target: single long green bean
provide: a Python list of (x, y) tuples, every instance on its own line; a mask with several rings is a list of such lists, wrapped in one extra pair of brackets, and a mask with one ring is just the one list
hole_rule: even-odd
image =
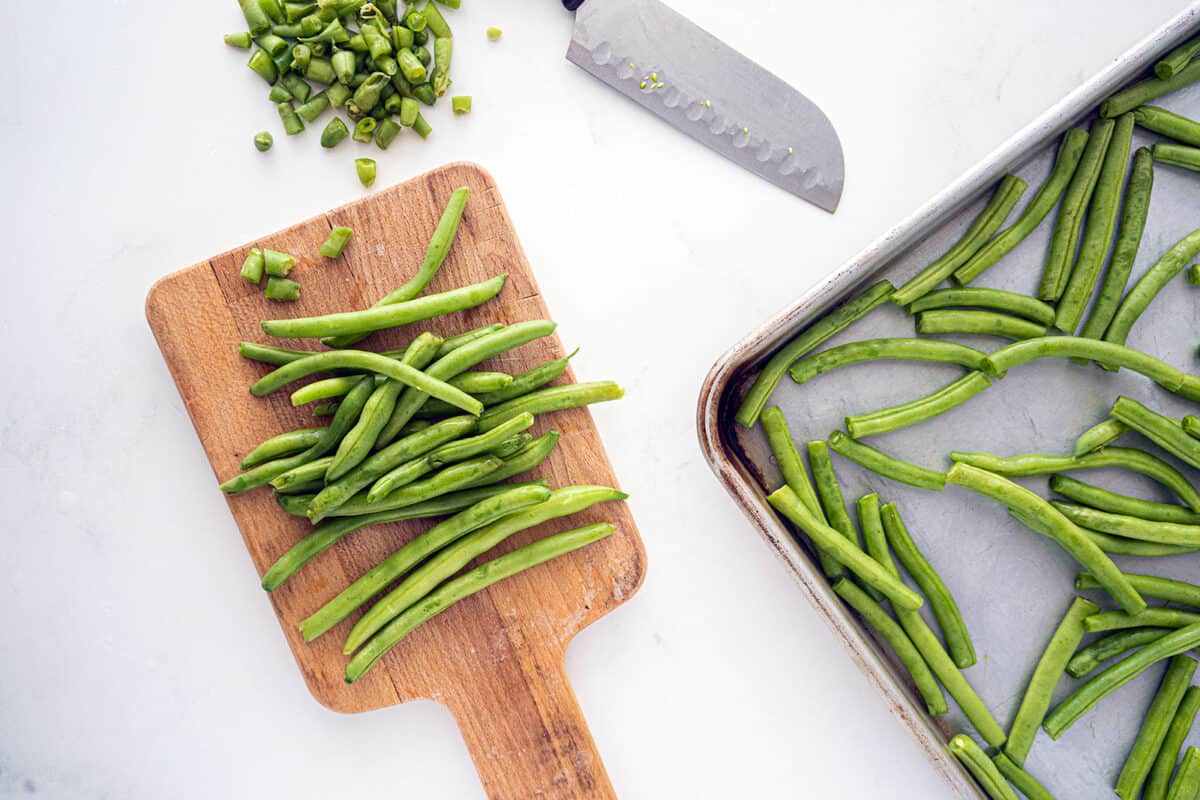
[(1110, 444), (1122, 435), (1128, 431), (1128, 427), (1121, 421), (1109, 418), (1090, 428), (1078, 437), (1073, 448), (1073, 455), (1079, 457), (1096, 451)]
[(935, 491), (939, 491), (944, 488), (946, 477), (945, 473), (916, 465), (902, 460), (857, 441), (842, 431), (835, 431), (830, 434), (828, 442), (830, 448), (844, 457), (884, 477), (919, 488)]
[(1103, 118), (1093, 122), (1081, 159), (1063, 198), (1054, 229), (1049, 252), (1037, 293), (1038, 298), (1045, 301), (1057, 301), (1065, 291), (1075, 258), (1083, 216), (1092, 197), (1115, 125), (1113, 120)]
[(1018, 767), (1023, 765), (1033, 744), (1036, 734), (1049, 710), (1054, 692), (1061, 680), (1063, 673), (1084, 636), (1083, 619), (1100, 611), (1099, 607), (1086, 599), (1076, 597), (1048, 642), (1032, 674), (1010, 730), (1004, 752)]
[(1103, 632), (1141, 627), (1182, 628), (1200, 621), (1200, 613), (1170, 608), (1154, 607), (1133, 614), (1122, 611), (1113, 611), (1101, 612), (1088, 617), (1084, 622), (1085, 629), (1089, 632)]
[(343, 652), (349, 654), (360, 648), (380, 630), (475, 558), (490, 550), (514, 534), (551, 520), (568, 516), (601, 503), (624, 500), (628, 495), (611, 487), (579, 485), (553, 491), (548, 500), (500, 519), (460, 539), (434, 554), (390, 592), (374, 604), (356, 623), (347, 638)]
[(1047, 330), (1045, 326), (1017, 317), (990, 311), (957, 310), (941, 309), (917, 314), (916, 332), (926, 335), (947, 334), (987, 335), (1015, 339), (1029, 339), (1046, 336)]
[(958, 734), (949, 741), (948, 749), (970, 772), (991, 800), (1020, 800), (997, 767), (986, 754), (970, 737), (963, 734)]
[(987, 354), (975, 349), (953, 342), (915, 338), (883, 338), (848, 343), (831, 348), (799, 361), (790, 368), (789, 373), (794, 381), (801, 384), (829, 371), (850, 365), (881, 360), (911, 360), (935, 363), (952, 363), (975, 370), (988, 369)]
[(1196, 525), (1200, 525), (1200, 514), (1180, 506), (1134, 498), (1098, 487), (1061, 475), (1053, 475), (1050, 481), (1051, 490), (1079, 503), (1104, 511), (1151, 520)]
[(1152, 78), (1141, 81), (1115, 94), (1103, 102), (1100, 107), (1100, 114), (1105, 117), (1115, 117), (1155, 99), (1184, 87), (1200, 79), (1200, 62), (1191, 62), (1166, 79)]
[(1189, 746), (1185, 752), (1178, 770), (1167, 794), (1167, 800), (1196, 800), (1200, 795), (1200, 748)]
[(320, 441), (324, 431), (324, 427), (314, 427), (298, 429), (280, 434), (266, 440), (257, 446), (245, 456), (239, 466), (243, 471), (263, 463), (307, 449)]
[(845, 417), (845, 423), (848, 433), (855, 439), (896, 430), (937, 417), (961, 405), (990, 386), (992, 381), (982, 372), (973, 371), (923, 397), (901, 404), (863, 414)]
[[(1152, 597), (1183, 605), (1200, 608), (1200, 586), (1182, 581), (1155, 576), (1126, 573), (1127, 577), (1143, 596)], [(1081, 573), (1076, 578), (1075, 583), (1076, 589), (1085, 590), (1100, 588), (1094, 577), (1087, 573)]]
[(787, 343), (770, 358), (752, 384), (735, 415), (736, 421), (745, 428), (753, 427), (774, 390), (790, 366), (796, 361), (888, 300), (894, 289), (891, 283), (884, 279), (836, 308)]
[[(552, 382), (564, 373), (571, 359), (578, 353), (578, 349), (564, 357), (543, 363), (527, 371), (513, 377), (512, 383), (501, 389), (475, 395), (486, 407), (494, 406), (527, 394)], [(429, 416), (439, 418), (449, 413), (454, 413), (453, 408), (439, 401), (429, 399), (417, 414), (418, 418)]]
[(953, 275), (955, 281), (964, 285), (970, 283), (995, 264), (1035, 230), (1059, 201), (1076, 171), (1089, 138), (1088, 133), (1080, 128), (1072, 128), (1065, 133), (1056, 155), (1055, 162), (1047, 179), (1015, 222), (993, 238), (965, 264), (957, 269)]
[[(891, 554), (881, 516), (880, 503), (877, 493), (872, 492), (859, 498), (855, 503), (859, 528), (862, 532), (863, 548), (872, 558), (876, 558), (875, 553), (884, 553), (881, 557), (891, 560)], [(885, 597), (873, 587), (867, 586), (865, 590), (870, 598), (880, 604)]]
[(416, 605), (399, 615), (366, 644), (363, 649), (351, 659), (346, 668), (346, 682), (352, 683), (359, 678), (385, 653), (397, 644), (414, 629), (460, 600), (480, 591), (505, 578), (609, 536), (615, 529), (610, 523), (600, 523), (550, 536), (490, 561), (432, 591)]
[(1026, 182), (1017, 176), (1007, 174), (1001, 179), (987, 204), (979, 216), (975, 218), (959, 240), (941, 256), (896, 290), (891, 300), (898, 305), (906, 306), (922, 298), (979, 252), (1003, 223), (1028, 186)]
[(888, 503), (881, 509), (881, 518), (886, 536), (896, 557), (917, 585), (927, 600), (941, 631), (947, 648), (957, 667), (964, 669), (976, 663), (976, 653), (961, 613), (951, 593), (940, 576), (918, 548), (901, 517), (894, 503)]
[[(807, 442), (806, 449), (812, 469), (817, 502), (817, 508), (808, 508), (816, 520), (826, 524), (854, 544), (861, 547), (859, 533), (849, 515), (842, 490), (830, 457), (826, 442), (818, 441)], [(833, 580), (844, 575), (844, 566), (834, 555), (817, 548), (818, 560), (827, 579)], [(796, 492), (797, 496), (805, 500), (804, 494)]]
[(1200, 622), (1166, 634), (1161, 638), (1106, 669), (1079, 687), (1047, 716), (1043, 728), (1054, 739), (1058, 739), (1067, 729), (1105, 697), (1131, 680), (1159, 661), (1185, 652), (1200, 644)]
[(613, 381), (599, 381), (597, 382), (571, 384), (541, 389), (487, 409), (480, 417), (479, 426), (481, 432), (486, 432), (516, 416), (526, 413), (538, 415), (555, 411), (577, 408), (592, 404), (620, 399), (625, 391)]
[(1134, 649), (1156, 641), (1171, 630), (1170, 628), (1150, 627), (1135, 627), (1116, 631), (1091, 643), (1077, 651), (1068, 663), (1066, 669), (1067, 673), (1076, 678), (1085, 677), (1103, 662)]
[(922, 657), (904, 631), (879, 604), (850, 580), (841, 577), (833, 586), (833, 590), (865, 620), (883, 638), (905, 667), (917, 688), (930, 715), (934, 717), (944, 716), (949, 710), (945, 697), (940, 686)]
[(1123, 800), (1136, 800), (1142, 796), (1142, 790), (1176, 713), (1198, 665), (1196, 660), (1180, 653), (1171, 659), (1158, 691), (1147, 712), (1137, 736), (1117, 781), (1116, 792)]
[(1141, 434), (1152, 441), (1160, 447), (1193, 467), (1200, 468), (1200, 441), (1184, 432), (1180, 421), (1156, 412), (1135, 400), (1126, 396), (1119, 396), (1114, 404), (1112, 413), (1113, 417), (1123, 422), (1131, 429)]
[(768, 442), (786, 485), (790, 486), (812, 514), (823, 517), (823, 513), (813, 485), (802, 457), (797, 448), (783, 412), (775, 405), (764, 408), (760, 418)]
[(1200, 707), (1200, 686), (1190, 686), (1186, 690), (1180, 703), (1170, 723), (1147, 780), (1143, 796), (1144, 800), (1166, 800), (1169, 785), (1185, 740), (1191, 731), (1194, 720)]
[(240, 341), (239, 346), (239, 353), (249, 359), (277, 366), (281, 366), (296, 360), (313, 355), (315, 351), (304, 351), (259, 344), (245, 341)]
[(1134, 113), (1137, 124), (1146, 129), (1192, 146), (1200, 146), (1200, 122), (1159, 107), (1144, 105), (1135, 109)]
[(1031, 491), (999, 475), (962, 463), (955, 463), (947, 475), (950, 482), (996, 500), (1019, 514), (1022, 520), (1039, 532), (1053, 539), (1099, 580), (1121, 609), (1134, 613), (1146, 609), (1146, 603), (1108, 556), (1073, 523), (1052, 505)]
[(1128, 112), (1117, 119), (1100, 167), (1088, 210), (1086, 223), (1077, 259), (1058, 303), (1055, 326), (1066, 333), (1076, 331), (1094, 291), (1115, 234), (1122, 191), (1129, 165), (1134, 123), (1134, 116)]
[(1165, 522), (1143, 520), (1139, 518), (1102, 511), (1059, 501), (1052, 501), (1053, 505), (1065, 516), (1080, 526), (1129, 539), (1190, 547), (1200, 547), (1200, 526)]
[(971, 287), (960, 287), (937, 290), (930, 292), (909, 305), (908, 310), (912, 313), (951, 307), (982, 308), (1003, 312), (1026, 319), (1044, 326), (1052, 324), (1055, 318), (1055, 311), (1053, 307), (1035, 298), (1020, 293), (991, 288)]
[(1055, 800), (1052, 794), (1031, 775), (1013, 762), (1005, 753), (997, 753), (991, 757), (992, 762), (1003, 777), (1016, 788), (1028, 800)]
[(1133, 326), (1165, 285), (1188, 265), (1191, 260), (1200, 252), (1200, 228), (1181, 239), (1159, 258), (1135, 284), (1122, 301), (1105, 335), (1105, 341), (1120, 344), (1124, 344)]

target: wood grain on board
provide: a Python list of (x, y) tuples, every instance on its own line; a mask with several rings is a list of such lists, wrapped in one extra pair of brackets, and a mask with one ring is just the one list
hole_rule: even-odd
[[(308, 687), (319, 702), (339, 712), (361, 712), (424, 697), (445, 704), (457, 719), (490, 798), (615, 796), (563, 670), (565, 647), (575, 633), (631, 597), (643, 579), (646, 554), (626, 503), (608, 503), (513, 536), (489, 558), (550, 534), (604, 520), (617, 525), (614, 536), (499, 583), (467, 599), (416, 630), (355, 685), (344, 684), (341, 646), (357, 614), (314, 642), (304, 643), (297, 624), (395, 549), (430, 526), (428, 521), (408, 521), (363, 528), (321, 555), (269, 596)], [(165, 277), (150, 290), (146, 314), (216, 475), (213, 486), (237, 474), (239, 461), (255, 444), (282, 431), (315, 424), (309, 408), (292, 408), (286, 390), (264, 399), (251, 396), (247, 388), (270, 368), (238, 356), (239, 339), (316, 350), (315, 341), (269, 339), (258, 326), (261, 319), (301, 316), (365, 307), (414, 274), (451, 191), (466, 184), (471, 193), (455, 246), (427, 291), (440, 292), (507, 272), (509, 278), (500, 296), (479, 308), (375, 335), (358, 346), (378, 350), (402, 347), (424, 329), (446, 336), (491, 323), (551, 318), (491, 176), (476, 165), (457, 162)], [(574, 484), (618, 485), (588, 409), (576, 409), (539, 417), (533, 435), (555, 428), (563, 433), (556, 451), (529, 477), (544, 476), (553, 488)], [(283, 513), (265, 488), (227, 499), (259, 574), (311, 529), (306, 520)], [(264, 245), (296, 255), (294, 276), (304, 287), (298, 303), (271, 302), (237, 274), (248, 249)], [(517, 373), (566, 353), (556, 334), (486, 362), (480, 368)], [(354, 236), (342, 259), (330, 261), (316, 251), (335, 224), (352, 227)], [(558, 382), (576, 380), (571, 369)]]

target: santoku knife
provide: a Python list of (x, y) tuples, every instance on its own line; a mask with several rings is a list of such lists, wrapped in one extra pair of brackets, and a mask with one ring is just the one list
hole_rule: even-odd
[(764, 68), (750, 60), (657, 0), (563, 0), (564, 7), (577, 13), (567, 59), (667, 121), (671, 125), (753, 173), (830, 212), (835, 210), (843, 189), (844, 163), (839, 137), (827, 117), (812, 101)]

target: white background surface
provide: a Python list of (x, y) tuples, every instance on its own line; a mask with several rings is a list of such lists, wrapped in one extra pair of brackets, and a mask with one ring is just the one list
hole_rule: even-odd
[[(695, 443), (694, 407), (702, 376), (725, 348), (896, 222), (1056, 100), (1183, 6), (1169, 0), (827, 2), (672, 0), (678, 9), (808, 93), (830, 115), (842, 137), (848, 170), (843, 206), (831, 217), (708, 153), (562, 60), (572, 20), (552, 1), (470, 0), (449, 18), (456, 31), (455, 91), (475, 95), (474, 115), (457, 119), (439, 107), (427, 143), (406, 135), (379, 159), (380, 185), (391, 185), (449, 160), (474, 159), (493, 171), (566, 344), (584, 347), (575, 367), (582, 379), (619, 378), (628, 399), (595, 411), (615, 467), (633, 502), (649, 555), (649, 578), (637, 598), (577, 637), (567, 668), (616, 788), (626, 798), (841, 797), (941, 798), (949, 792), (710, 474)], [(219, 38), (242, 27), (235, 3), (107, 2), (61, 2), (32, 29), (17, 20), (0, 55), (0, 154), (6, 283), (0, 295), (2, 537), (0, 560), (0, 795), (63, 798), (480, 797), (482, 793), (454, 722), (441, 706), (422, 702), (349, 718), (324, 710), (308, 695), (144, 319), (143, 295), (156, 277), (361, 195), (350, 143), (322, 152), (318, 129), (285, 141), (262, 83)], [(265, 127), (278, 137), (269, 155), (254, 152), (250, 136)], [(483, 38), (490, 23), (506, 30), (498, 45)]]

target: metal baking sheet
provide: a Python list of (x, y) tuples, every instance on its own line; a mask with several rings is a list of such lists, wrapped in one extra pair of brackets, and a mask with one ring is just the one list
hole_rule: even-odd
[[(1088, 125), (1099, 102), (1117, 88), (1143, 75), (1159, 56), (1200, 29), (1200, 6), (1197, 2), (1064, 99), (912, 216), (775, 318), (731, 349), (715, 364), (704, 385), (697, 414), (700, 440), (714, 471), (801, 583), (801, 587), (961, 797), (983, 797), (969, 777), (945, 752), (944, 744), (954, 732), (972, 730), (957, 708), (939, 720), (930, 719), (894, 658), (839, 604), (810, 555), (765, 503), (764, 484), (773, 488), (782, 483), (760, 428), (746, 432), (731, 418), (751, 379), (771, 353), (810, 323), (870, 283), (885, 277), (898, 286), (954, 243), (985, 204), (995, 181), (1008, 170), (1023, 177), (1031, 186), (1009, 219), (1015, 219), (1049, 172), (1060, 133), (1071, 125)], [(1005, 729), (1009, 726), (1029, 676), (1045, 644), (1071, 600), (1077, 566), (1063, 550), (1015, 522), (1000, 505), (952, 486), (937, 494), (885, 480), (833, 454), (848, 501), (870, 491), (896, 502), (921, 547), (943, 576), (962, 609), (980, 659), (965, 673)], [(1078, 434), (1105, 417), (1115, 397), (1123, 393), (1169, 415), (1196, 413), (1196, 406), (1127, 371), (1116, 374), (1054, 358), (1016, 368), (990, 389), (943, 417), (868, 440), (873, 446), (916, 463), (945, 470), (950, 450), (984, 451), (1004, 455), (1032, 452), (1069, 453)], [(1055, 743), (1041, 731), (1025, 766), (1060, 799), (1108, 797), (1163, 670), (1157, 666), (1096, 708)], [(851, 366), (798, 386), (785, 376), (771, 401), (783, 409), (798, 440), (825, 439), (847, 416), (919, 397), (962, 374), (959, 367), (895, 362)], [(1129, 343), (1188, 371), (1198, 372), (1196, 346), (1200, 339), (1200, 291), (1180, 277), (1165, 289), (1131, 333)], [(1156, 164), (1150, 215), (1130, 284), (1171, 244), (1200, 226), (1200, 174)], [(1051, 214), (1037, 231), (974, 284), (1034, 294), (1040, 277), (1054, 218)], [(887, 303), (822, 347), (874, 337), (914, 335), (914, 317)], [(1123, 569), (1200, 581), (1200, 555), (1162, 559), (1117, 559)], [(1153, 499), (1171, 499), (1150, 480), (1106, 469), (1078, 475), (1085, 480)], [(1193, 86), (1154, 103), (1195, 118), (1200, 116), (1200, 86)], [(1007, 343), (991, 337), (944, 337), (990, 351)], [(1047, 477), (1020, 481), (1047, 497)], [(1056, 692), (1056, 703), (1079, 683), (1067, 677)], [(1132, 434), (1120, 440), (1166, 455)], [(1158, 139), (1138, 128), (1135, 148)], [(1200, 745), (1199, 732), (1188, 743)]]

